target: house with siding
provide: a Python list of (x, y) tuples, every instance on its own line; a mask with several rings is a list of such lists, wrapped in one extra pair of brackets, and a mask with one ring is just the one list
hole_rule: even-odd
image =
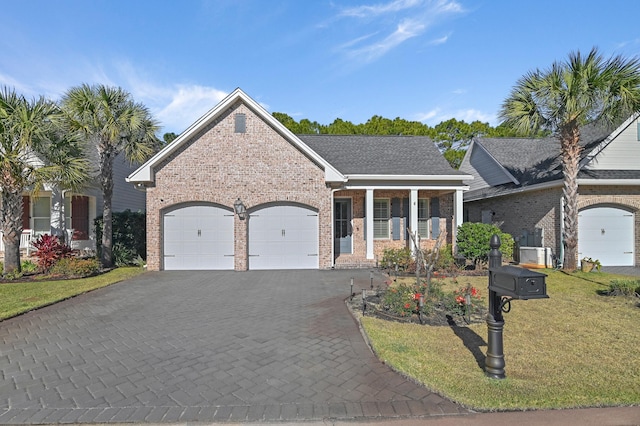
[(451, 168), (430, 139), (424, 137), (388, 136), (295, 135), (240, 89), (236, 89), (161, 151), (128, 177), (129, 182), (146, 190), (147, 214), (147, 262), (149, 270), (194, 269), (321, 269), (372, 266), (381, 259), (385, 249), (412, 246), (407, 229), (420, 233), (423, 248), (432, 248), (439, 236), (453, 244), (457, 227), (462, 221), (462, 195), (471, 176)]
[[(46, 186), (35, 195), (28, 193), (23, 194), (23, 206), (22, 219), (23, 233), (21, 241), (21, 250), (30, 251), (29, 241), (43, 234), (60, 235), (65, 234), (67, 241), (72, 248), (80, 250), (96, 250), (96, 234), (94, 226), (94, 219), (101, 215), (103, 210), (103, 204), (102, 191), (95, 186), (86, 188), (80, 192), (62, 191), (50, 185)], [(133, 211), (145, 211), (145, 194), (128, 184), (125, 179), (135, 168), (125, 159), (123, 155), (119, 155), (114, 161), (114, 188), (112, 202), (113, 211), (117, 212), (129, 209)], [(0, 252), (4, 252), (4, 246), (0, 237)]]
[[(467, 182), (471, 189), (464, 194), (464, 216), (466, 221), (498, 224), (503, 231), (511, 234), (525, 246), (547, 247), (562, 258), (562, 242), (563, 210), (562, 189), (563, 181), (559, 141), (553, 137), (543, 138), (478, 138), (473, 140), (460, 167), (461, 171), (472, 175), (474, 179)], [(612, 130), (590, 125), (582, 128), (580, 143), (583, 149), (579, 166), (578, 182), (579, 186), (578, 258), (589, 257), (600, 260), (603, 265), (640, 265), (640, 119), (634, 114)]]

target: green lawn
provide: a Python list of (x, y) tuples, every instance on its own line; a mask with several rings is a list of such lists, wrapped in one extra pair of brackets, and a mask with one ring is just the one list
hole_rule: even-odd
[(74, 296), (134, 277), (144, 272), (143, 268), (135, 267), (121, 267), (101, 275), (82, 279), (12, 283), (6, 283), (0, 284), (0, 320), (6, 319), (34, 309), (48, 305)]
[[(480, 410), (538, 409), (597, 406), (640, 405), (640, 299), (602, 296), (597, 292), (607, 288), (611, 279), (624, 277), (601, 273), (583, 273), (567, 274), (557, 271), (542, 270), (547, 274), (547, 288), (550, 299), (512, 301), (512, 311), (505, 314), (504, 341), (506, 380), (496, 380), (485, 377), (483, 369), (487, 337), (487, 323), (473, 325), (467, 329), (457, 329), (390, 322), (370, 317), (362, 317), (362, 324), (378, 356), (393, 368), (413, 378), (433, 390), (467, 406)], [(459, 278), (458, 282), (463, 285), (468, 282), (486, 291), (487, 277)]]

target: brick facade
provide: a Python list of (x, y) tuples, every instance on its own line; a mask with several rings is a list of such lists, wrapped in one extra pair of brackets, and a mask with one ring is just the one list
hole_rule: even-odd
[[(374, 240), (374, 260), (366, 261), (366, 243), (364, 231), (365, 211), (365, 190), (352, 190), (336, 191), (334, 198), (348, 198), (352, 200), (352, 254), (340, 254), (335, 261), (337, 268), (349, 266), (378, 263), (383, 257), (384, 249), (399, 249), (410, 246), (410, 242), (407, 238), (406, 230), (409, 225), (405, 220), (407, 214), (404, 210), (403, 199), (409, 198), (409, 190), (374, 190), (374, 198), (385, 198), (390, 200), (390, 209), (395, 198), (401, 202), (400, 234), (399, 239), (394, 239), (393, 230), (390, 224), (390, 238)], [(453, 193), (444, 194), (434, 191), (421, 190), (417, 192), (419, 199), (439, 198), (440, 204), (440, 232), (446, 235), (445, 241), (451, 245), (451, 232), (453, 212)], [(422, 238), (421, 245), (424, 250), (432, 249), (435, 244), (435, 240), (431, 238)]]
[[(511, 234), (515, 237), (520, 235), (523, 229), (532, 230), (537, 227), (544, 229), (544, 246), (552, 248), (555, 253), (560, 253), (561, 230), (560, 215), (562, 191), (561, 186), (537, 191), (526, 192), (464, 203), (465, 220), (471, 222), (482, 222), (482, 210), (488, 210), (493, 212), (493, 223), (499, 226), (503, 231)], [(635, 214), (635, 243), (634, 252), (636, 265), (640, 265), (640, 187), (634, 186), (590, 186), (580, 185), (578, 205), (580, 210), (588, 207), (600, 205), (608, 205), (628, 210)]]
[[(147, 263), (150, 270), (163, 269), (162, 260), (162, 218), (165, 211), (184, 203), (196, 202), (216, 204), (232, 211), (235, 200), (240, 196), (250, 213), (269, 203), (293, 203), (310, 207), (319, 213), (319, 268), (329, 268), (332, 264), (331, 253), (333, 241), (331, 233), (331, 192), (325, 183), (324, 171), (303, 154), (252, 111), (242, 103), (238, 102), (162, 162), (155, 170), (155, 183), (147, 189)], [(235, 270), (246, 270), (248, 266), (247, 241), (247, 220), (241, 220), (234, 214), (235, 254)], [(246, 133), (236, 133), (234, 117), (238, 112), (246, 115)]]

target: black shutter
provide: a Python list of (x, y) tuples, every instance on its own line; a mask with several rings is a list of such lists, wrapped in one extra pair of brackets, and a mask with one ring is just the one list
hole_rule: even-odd
[(400, 240), (401, 230), (401, 226), (400, 222), (401, 216), (401, 204), (399, 198), (393, 198), (391, 202), (392, 202), (392, 240)]
[(432, 238), (437, 239), (440, 233), (439, 224), (440, 217), (439, 206), (439, 198), (430, 198), (430, 209), (432, 224)]
[(409, 219), (410, 207), (409, 198), (404, 198), (403, 201), (403, 215), (404, 219), (405, 235), (405, 241), (409, 240), (410, 239), (408, 230), (409, 226)]

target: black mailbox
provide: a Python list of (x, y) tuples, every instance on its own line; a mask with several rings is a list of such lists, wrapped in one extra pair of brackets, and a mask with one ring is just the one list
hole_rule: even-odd
[(545, 274), (514, 266), (503, 266), (495, 268), (490, 268), (490, 281), (489, 289), (501, 296), (507, 296), (516, 299), (535, 299), (548, 298), (546, 290)]

